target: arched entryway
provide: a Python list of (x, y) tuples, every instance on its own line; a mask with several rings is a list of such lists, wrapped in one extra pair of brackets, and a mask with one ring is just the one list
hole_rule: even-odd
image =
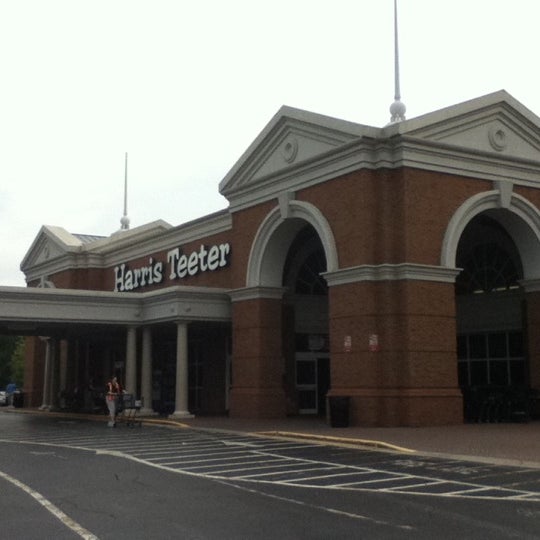
[(531, 339), (529, 329), (537, 311), (537, 299), (530, 286), (538, 280), (540, 248), (539, 236), (540, 221), (537, 209), (522, 197), (515, 194), (503, 198), (502, 192), (493, 191), (478, 195), (465, 203), (455, 215), (447, 232), (443, 262), (447, 264), (455, 259), (455, 266), (461, 270), (455, 283), (456, 301), (457, 354), (458, 380), (464, 396), (464, 418), (468, 421), (508, 421), (526, 418), (531, 414), (530, 403), (531, 387), (535, 387), (534, 374), (538, 372), (538, 362), (534, 360), (536, 347)]
[(328, 323), (328, 286), (321, 274), (326, 271), (326, 258), (322, 244), (315, 230), (311, 225), (305, 224), (296, 234), (288, 250), (283, 273), (283, 285), (286, 291), (284, 298), (284, 320), (285, 378), (290, 411), (305, 414), (325, 415), (326, 410), (326, 395), (330, 386), (330, 365)]
[(233, 355), (231, 402), (231, 416), (276, 416), (301, 413), (323, 414), (330, 370), (328, 330), (328, 303), (327, 286), (320, 273), (338, 268), (337, 254), (333, 234), (324, 216), (311, 204), (283, 196), (276, 207), (266, 215), (258, 230), (251, 248), (246, 277), (246, 287), (232, 292), (233, 310)]
[[(465, 229), (458, 247), (456, 263), (462, 270), (456, 280), (457, 350), (458, 358), (458, 379), (464, 395), (465, 419), (470, 421), (511, 419), (512, 413), (510, 401), (529, 385), (524, 325), (524, 293), (519, 284), (523, 277), (521, 258), (514, 242), (503, 226), (492, 216), (481, 214), (473, 219)], [(494, 407), (487, 408), (491, 400)]]

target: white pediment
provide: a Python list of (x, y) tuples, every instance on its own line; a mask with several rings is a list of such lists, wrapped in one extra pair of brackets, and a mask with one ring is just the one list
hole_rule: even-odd
[(538, 161), (540, 157), (540, 119), (504, 91), (500, 91), (405, 122), (400, 130), (402, 134), (474, 151), (491, 153), (510, 158), (525, 159)]
[(515, 181), (537, 184), (540, 159), (540, 118), (503, 90), (414, 118), (379, 128), (362, 125), (283, 106), (220, 183), (220, 193), (227, 198), (232, 209), (242, 208), (274, 198), (285, 192), (294, 194), (296, 190), (364, 168), (376, 169), (406, 166), (493, 180), (510, 177)]
[(35, 251), (33, 261), (34, 264), (39, 264), (47, 262), (57, 257), (62, 255), (64, 252), (59, 246), (48, 239), (44, 239), (38, 250)]
[(37, 236), (24, 258), (21, 264), (21, 269), (23, 270), (34, 267), (38, 265), (46, 264), (66, 254), (67, 252), (79, 249), (82, 244), (81, 240), (61, 227), (43, 226)]
[(242, 156), (220, 184), (220, 192), (225, 196), (250, 185), (254, 185), (271, 176), (306, 163), (367, 134), (373, 136), (377, 129), (288, 107), (282, 107), (266, 127)]

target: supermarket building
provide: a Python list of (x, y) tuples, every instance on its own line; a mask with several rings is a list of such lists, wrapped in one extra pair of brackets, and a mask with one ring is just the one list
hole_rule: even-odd
[(299, 414), (325, 414), (329, 396), (349, 396), (351, 425), (403, 426), (461, 423), (467, 416), (475, 388), (540, 390), (540, 266), (540, 119), (506, 92), (501, 91), (416, 118), (375, 128), (286, 107), (279, 110), (218, 186), (230, 205), (224, 210), (178, 226), (158, 221), (103, 237), (73, 234), (60, 227), (43, 226), (21, 264), (28, 288), (1, 287), (0, 332), (28, 335), (25, 371), (25, 406), (55, 408), (70, 389), (102, 388), (109, 375), (117, 372), (128, 391), (144, 399), (144, 412), (186, 416), (191, 414), (239, 417), (281, 417)]

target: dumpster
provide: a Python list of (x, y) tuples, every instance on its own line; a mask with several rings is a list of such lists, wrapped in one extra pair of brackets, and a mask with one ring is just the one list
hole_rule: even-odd
[(350, 397), (346, 396), (328, 396), (330, 427), (349, 427), (349, 411)]
[(15, 408), (22, 408), (24, 404), (24, 395), (21, 391), (17, 391), (13, 393), (12, 398), (13, 399), (12, 403)]

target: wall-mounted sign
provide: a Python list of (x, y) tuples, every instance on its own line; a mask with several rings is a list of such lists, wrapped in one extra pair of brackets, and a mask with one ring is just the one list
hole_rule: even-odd
[(377, 352), (380, 350), (379, 343), (379, 339), (377, 334), (371, 334), (369, 337), (369, 350), (372, 352)]
[(352, 348), (352, 337), (349, 335), (348, 335), (344, 337), (344, 352), (351, 352)]
[(201, 245), (198, 250), (185, 254), (180, 247), (167, 252), (165, 261), (156, 260), (151, 256), (146, 265), (131, 269), (127, 263), (122, 263), (114, 268), (115, 278), (114, 292), (121, 292), (130, 291), (160, 283), (166, 280), (174, 281), (189, 276), (194, 276), (202, 272), (213, 271), (229, 265), (231, 249), (229, 242), (210, 246)]

